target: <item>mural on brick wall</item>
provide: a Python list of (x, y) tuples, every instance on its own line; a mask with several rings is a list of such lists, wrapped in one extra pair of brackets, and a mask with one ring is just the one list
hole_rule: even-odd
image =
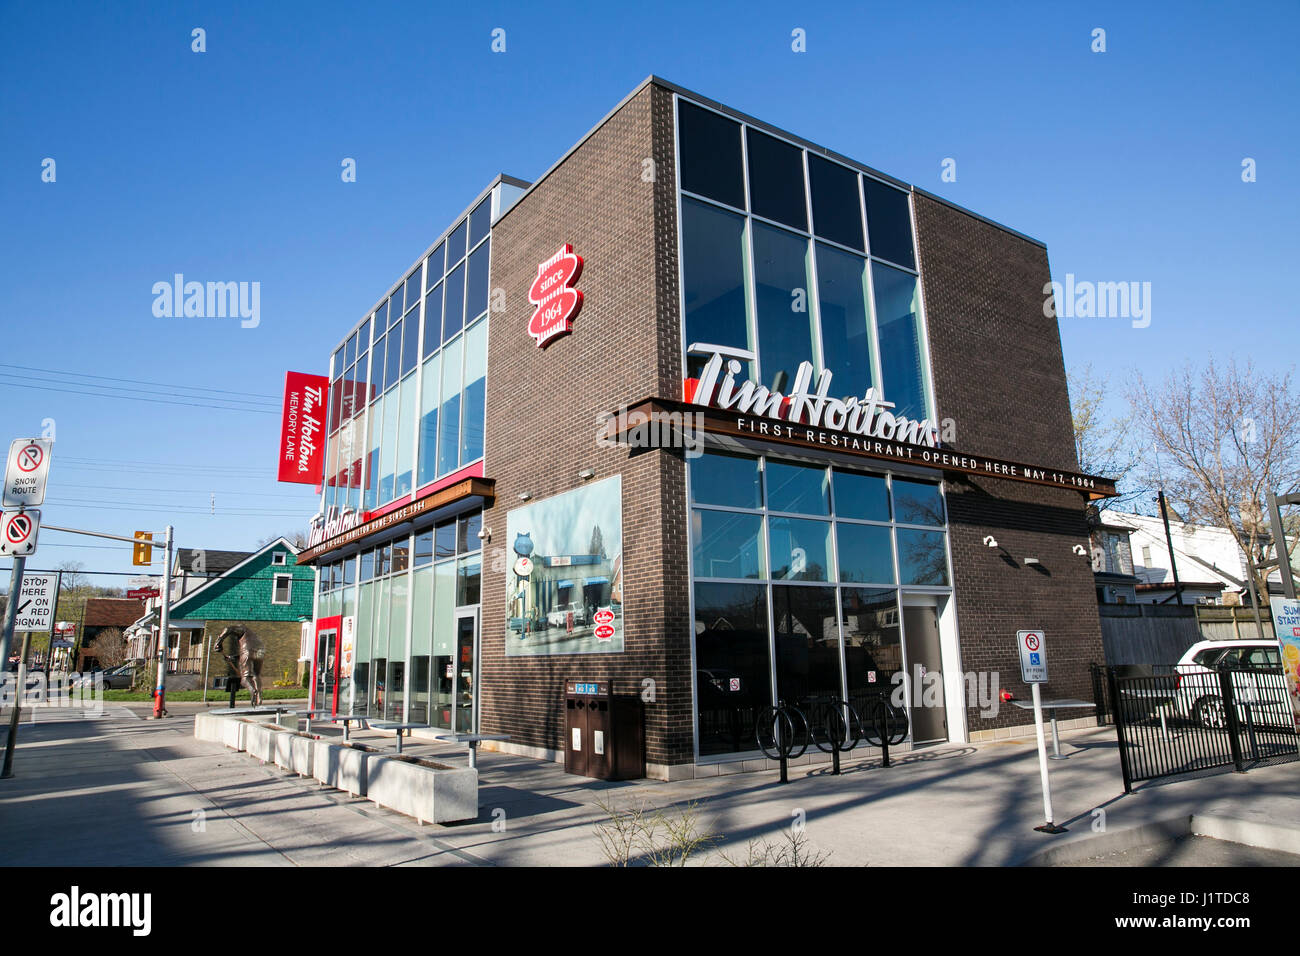
[(591, 653), (617, 653), (623, 651), (621, 476), (614, 477), (512, 510), (507, 517), (507, 547), (511, 550), (507, 572), (507, 656)]

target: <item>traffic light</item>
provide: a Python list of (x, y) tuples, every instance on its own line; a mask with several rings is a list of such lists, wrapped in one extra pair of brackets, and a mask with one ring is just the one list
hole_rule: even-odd
[(133, 545), (133, 564), (147, 566), (151, 564), (152, 546), (146, 542), (152, 541), (153, 536), (152, 532), (135, 531), (134, 536), (140, 543)]

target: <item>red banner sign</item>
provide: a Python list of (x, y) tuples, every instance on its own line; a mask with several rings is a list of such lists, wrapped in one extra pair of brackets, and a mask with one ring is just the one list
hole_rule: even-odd
[(545, 347), (554, 339), (571, 331), (573, 320), (582, 308), (584, 293), (572, 288), (581, 274), (584, 260), (573, 253), (571, 245), (566, 243), (551, 257), (539, 265), (537, 275), (529, 291), (529, 300), (536, 308), (528, 326), (528, 332), (535, 340), (538, 347)]
[(141, 599), (151, 599), (160, 597), (160, 590), (156, 588), (138, 588), (136, 589), (128, 589), (126, 593), (128, 598)]
[(326, 401), (328, 390), (328, 377), (294, 372), (287, 372), (281, 430), (278, 481), (319, 485), (323, 474)]

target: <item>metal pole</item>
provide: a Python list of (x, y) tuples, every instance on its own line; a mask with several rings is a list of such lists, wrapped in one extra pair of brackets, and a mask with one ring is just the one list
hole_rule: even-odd
[(1040, 684), (1036, 682), (1031, 685), (1034, 708), (1036, 733), (1044, 810), (1046, 821), (1045, 825), (1033, 828), (1041, 832), (1054, 833), (1064, 832), (1065, 828), (1055, 825), (1051, 801), (1045, 737), (1043, 722)]
[(167, 716), (165, 704), (165, 686), (169, 638), (171, 573), (173, 552), (173, 526), (167, 525), (165, 535), (165, 560), (160, 619), (160, 631), (158, 669), (153, 718), (157, 719)]
[(1164, 526), (1174, 582), (1177, 602), (1180, 607), (1183, 603), (1171, 534), (1164, 491), (1160, 489), (1157, 494)]
[(0, 641), (0, 667), (7, 673), (8, 663), (17, 611), (17, 601), (20, 595), (22, 587), (23, 572), (25, 567), (25, 556), (19, 555), (13, 558), (9, 596), (4, 619), (2, 637)]
[(8, 778), (12, 776), (12, 767), (13, 753), (16, 746), (16, 739), (22, 701), (25, 694), (26, 668), (26, 661), (30, 648), (31, 632), (25, 632), (17, 674), (17, 686), (8, 728), (3, 767), (0, 771), (0, 778)]
[(1279, 497), (1274, 494), (1268, 494), (1267, 498), (1269, 506), (1270, 521), (1282, 584), (1284, 596), (1293, 601), (1297, 596), (1279, 505)]

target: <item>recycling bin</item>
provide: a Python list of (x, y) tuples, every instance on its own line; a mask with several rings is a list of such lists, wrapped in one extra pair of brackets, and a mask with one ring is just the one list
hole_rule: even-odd
[(565, 721), (565, 771), (576, 775), (609, 780), (638, 779), (645, 774), (644, 741), (644, 720), (642, 703), (638, 695), (613, 695), (610, 681), (568, 681), (565, 685), (564, 703)]

